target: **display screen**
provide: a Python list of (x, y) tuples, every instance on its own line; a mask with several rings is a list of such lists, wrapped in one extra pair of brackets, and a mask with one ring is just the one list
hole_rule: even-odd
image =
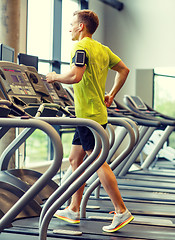
[(83, 52), (77, 52), (77, 58), (76, 59), (77, 63), (82, 64), (84, 63), (85, 59), (85, 53)]
[(14, 62), (14, 49), (6, 45), (2, 44), (0, 44), (0, 59), (1, 61), (5, 61)]
[(11, 75), (13, 82), (19, 82), (19, 81), (16, 75)]
[(131, 96), (129, 97), (131, 101), (137, 109), (146, 110), (147, 108), (143, 101), (137, 96)]
[(1, 75), (3, 75), (3, 76), (0, 80), (3, 81), (3, 84), (7, 93), (10, 95), (20, 95), (24, 96), (25, 95), (32, 96), (36, 96), (36, 94), (33, 88), (25, 71), (25, 69), (17, 64), (13, 63), (0, 61), (0, 65)]
[(38, 72), (38, 58), (39, 57), (26, 54), (20, 53), (19, 52), (18, 57), (19, 64), (22, 64), (27, 66), (31, 66), (35, 67)]

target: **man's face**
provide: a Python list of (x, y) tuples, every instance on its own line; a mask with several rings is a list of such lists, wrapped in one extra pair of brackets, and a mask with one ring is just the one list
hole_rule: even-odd
[(75, 15), (75, 17), (74, 15), (71, 23), (71, 27), (69, 32), (71, 32), (73, 42), (74, 41), (75, 41), (79, 39), (79, 35), (80, 31), (79, 32), (80, 28), (80, 25), (79, 24), (77, 15)]

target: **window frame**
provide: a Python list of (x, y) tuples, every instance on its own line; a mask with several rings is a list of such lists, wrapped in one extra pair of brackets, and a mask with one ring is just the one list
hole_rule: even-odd
[[(61, 61), (61, 34), (62, 28), (61, 30), (62, 22), (62, 0), (54, 0), (53, 5), (53, 43), (52, 56), (52, 60), (44, 59), (40, 59), (39, 57), (38, 61), (44, 63), (49, 63), (51, 66), (51, 71), (56, 71), (54, 72), (60, 73), (61, 71), (61, 64), (68, 65), (71, 63)], [(89, 5), (89, 0), (79, 0), (80, 5), (80, 9), (88, 9)]]

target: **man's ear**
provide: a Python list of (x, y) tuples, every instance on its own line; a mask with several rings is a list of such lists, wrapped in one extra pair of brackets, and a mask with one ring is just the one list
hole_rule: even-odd
[(79, 30), (82, 31), (83, 30), (85, 26), (84, 23), (80, 23), (79, 26)]

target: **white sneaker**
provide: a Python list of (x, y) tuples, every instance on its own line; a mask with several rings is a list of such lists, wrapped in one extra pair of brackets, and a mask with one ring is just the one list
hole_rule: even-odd
[(56, 217), (60, 219), (68, 222), (74, 224), (80, 223), (80, 214), (79, 212), (75, 212), (70, 209), (69, 208), (68, 206), (67, 208), (66, 208), (63, 210), (57, 210), (54, 215)]
[(120, 229), (126, 225), (134, 219), (134, 218), (128, 210), (128, 209), (122, 214), (118, 214), (115, 212), (111, 212), (109, 213), (113, 213), (115, 214), (112, 222), (110, 225), (106, 226), (103, 227), (103, 231), (108, 232), (114, 232)]

